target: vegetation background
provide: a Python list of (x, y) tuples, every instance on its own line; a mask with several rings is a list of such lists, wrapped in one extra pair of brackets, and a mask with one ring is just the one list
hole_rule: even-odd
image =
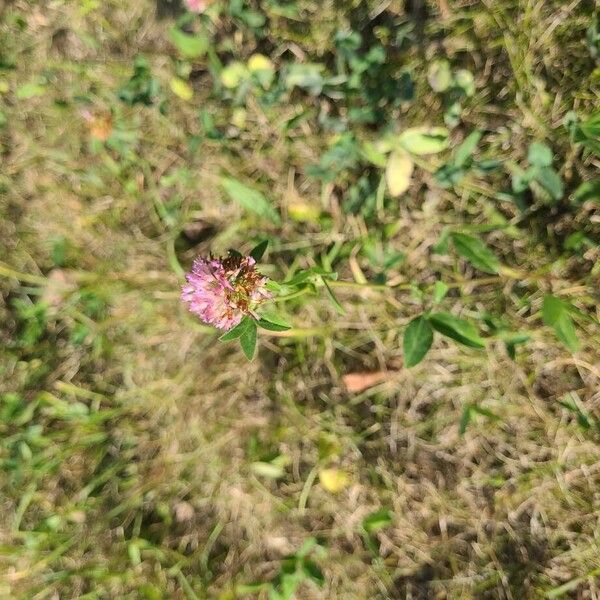
[[(600, 253), (600, 115), (600, 36), (594, 0), (206, 1), (194, 15), (174, 2), (0, 0), (0, 597), (37, 599), (284, 598), (321, 599), (600, 598)], [(254, 362), (187, 313), (178, 296), (183, 273), (195, 255), (249, 249), (265, 238), (270, 242), (262, 267), (276, 281), (292, 278), (299, 268), (321, 267), (339, 273), (332, 285), (344, 315), (319, 290), (277, 304), (292, 330), (261, 333)], [(472, 322), (486, 349), (471, 348), (439, 335), (421, 363), (407, 369), (401, 341), (406, 323), (432, 306), (432, 294), (441, 310)], [(424, 126), (434, 147), (397, 148), (398, 135)]]

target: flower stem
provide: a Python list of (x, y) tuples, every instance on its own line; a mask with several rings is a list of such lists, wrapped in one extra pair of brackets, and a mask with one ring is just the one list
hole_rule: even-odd
[(277, 297), (273, 300), (277, 302), (284, 301), (285, 301), (304, 295), (312, 291), (310, 288), (306, 287), (286, 295)]

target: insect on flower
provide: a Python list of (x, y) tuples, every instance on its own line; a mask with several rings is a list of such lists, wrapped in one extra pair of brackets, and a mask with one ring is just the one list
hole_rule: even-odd
[(223, 330), (229, 330), (239, 324), (246, 315), (258, 319), (256, 309), (273, 296), (266, 288), (267, 278), (256, 269), (256, 260), (250, 256), (246, 257), (231, 253), (226, 258), (200, 257), (194, 261), (191, 272), (186, 274), (187, 283), (182, 288), (181, 299), (188, 304), (189, 311), (200, 317), (202, 321)]

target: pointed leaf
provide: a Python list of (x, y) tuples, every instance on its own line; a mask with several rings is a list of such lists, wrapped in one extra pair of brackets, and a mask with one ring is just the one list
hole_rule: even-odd
[(432, 302), (434, 305), (440, 303), (441, 301), (446, 295), (449, 289), (448, 285), (441, 281), (435, 281), (433, 293), (432, 298)]
[(281, 316), (272, 311), (265, 311), (261, 313), (260, 318), (257, 323), (261, 327), (267, 330), (274, 331), (283, 331), (291, 329), (291, 325), (286, 322)]
[(224, 342), (233, 340), (238, 338), (245, 332), (248, 327), (251, 320), (249, 317), (244, 317), (240, 323), (236, 326), (221, 336), (219, 340)]
[(528, 162), (532, 165), (543, 167), (549, 167), (552, 163), (552, 150), (545, 144), (537, 142), (533, 142), (529, 147), (528, 154)]
[(282, 331), (286, 331), (291, 328), (288, 326), (282, 326), (271, 322), (264, 319), (260, 319), (257, 321), (257, 325), (265, 330), (278, 332)]
[(323, 573), (316, 563), (309, 558), (305, 558), (302, 562), (302, 568), (307, 577), (316, 584), (322, 588), (325, 582), (325, 577)]
[(571, 352), (576, 352), (579, 348), (579, 341), (577, 337), (573, 321), (569, 313), (571, 308), (570, 304), (552, 295), (546, 295), (543, 300), (542, 313), (542, 317), (545, 324), (553, 327), (556, 335), (565, 345)]
[(263, 194), (256, 190), (247, 186), (234, 178), (228, 177), (221, 177), (221, 184), (231, 199), (236, 202), (247, 211), (251, 212), (276, 224), (279, 224), (281, 220), (279, 215), (275, 209)]
[(209, 46), (209, 41), (206, 35), (199, 34), (193, 35), (185, 33), (176, 27), (172, 27), (169, 32), (170, 37), (173, 44), (181, 54), (183, 56), (187, 58), (196, 58), (205, 54)]
[(553, 326), (563, 313), (565, 309), (564, 302), (560, 299), (552, 295), (544, 295), (542, 309), (542, 316), (544, 323), (550, 326)]
[(460, 145), (457, 149), (454, 159), (454, 164), (458, 167), (462, 167), (475, 150), (482, 136), (482, 131), (476, 130), (469, 135)]
[(476, 237), (461, 233), (453, 232), (451, 236), (457, 252), (474, 266), (483, 272), (494, 274), (498, 273), (499, 267), (499, 261), (493, 252), (487, 247), (483, 241)]
[(257, 262), (259, 262), (263, 256), (269, 244), (268, 240), (263, 240), (250, 251), (250, 256)]
[(594, 200), (600, 205), (600, 180), (593, 180), (591, 181), (587, 181), (580, 184), (573, 194), (573, 202), (577, 205), (589, 200)]
[(392, 514), (390, 510), (386, 508), (382, 508), (370, 514), (363, 520), (362, 525), (364, 529), (367, 533), (372, 534), (392, 523)]
[(321, 277), (321, 280), (325, 286), (326, 292), (332, 304), (336, 310), (340, 315), (345, 315), (346, 311), (340, 303), (329, 285), (324, 277)]
[(266, 309), (260, 312), (260, 317), (263, 319), (275, 324), (279, 325), (288, 329), (292, 327), (282, 316), (272, 309)]
[(461, 416), (459, 428), (459, 433), (462, 437), (464, 435), (471, 420), (472, 412), (472, 405), (469, 403), (467, 403), (464, 408)]
[(254, 356), (257, 340), (257, 326), (255, 320), (249, 319), (247, 328), (242, 334), (239, 339), (243, 351), (248, 360), (252, 360)]
[(536, 175), (536, 179), (541, 186), (548, 192), (554, 201), (560, 200), (564, 194), (564, 189), (562, 180), (559, 174), (551, 167), (541, 167)]
[(466, 346), (476, 348), (483, 348), (485, 344), (484, 340), (480, 337), (476, 328), (471, 322), (457, 317), (449, 313), (440, 312), (431, 314), (428, 319), (433, 328), (442, 334)]
[(411, 321), (405, 330), (403, 339), (404, 359), (404, 365), (409, 368), (419, 363), (424, 357), (432, 345), (433, 339), (433, 331), (431, 326), (425, 317), (419, 316)]

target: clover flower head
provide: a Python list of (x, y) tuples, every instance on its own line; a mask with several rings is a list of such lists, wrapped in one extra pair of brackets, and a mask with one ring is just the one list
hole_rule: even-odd
[(245, 315), (257, 318), (255, 309), (273, 296), (266, 288), (267, 279), (256, 270), (256, 261), (251, 257), (243, 257), (236, 254), (229, 254), (226, 258), (200, 257), (194, 261), (191, 272), (186, 275), (187, 284), (182, 287), (181, 299), (188, 304), (189, 311), (200, 317), (202, 321), (223, 330), (228, 330), (239, 324)]
[(206, 10), (208, 2), (207, 0), (185, 0), (186, 8), (191, 12), (202, 13)]

